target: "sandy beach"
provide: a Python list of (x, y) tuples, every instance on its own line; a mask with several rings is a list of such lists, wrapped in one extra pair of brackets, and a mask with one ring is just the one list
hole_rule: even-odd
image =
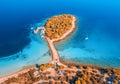
[[(83, 65), (79, 64), (66, 62), (61, 59), (60, 60), (60, 56), (56, 48), (55, 49), (55, 45), (56, 41), (58, 43), (67, 38), (75, 31), (76, 27), (76, 22), (77, 18), (73, 16), (72, 22), (72, 26), (68, 32), (67, 32), (61, 37), (57, 39), (52, 39), (52, 40), (45, 35), (45, 30), (44, 28), (46, 27), (38, 27), (35, 31), (34, 29), (34, 34), (37, 34), (41, 29), (42, 31), (43, 29), (42, 34), (49, 47), (50, 51), (50, 52), (52, 59), (48, 64), (43, 64), (39, 66), (40, 68), (40, 70), (34, 66), (28, 67), (17, 72), (7, 76), (3, 77), (0, 78), (0, 84), (4, 82), (4, 81), (8, 82), (10, 78), (16, 78), (14, 77), (19, 78), (13, 81), (15, 81), (19, 79), (20, 79), (20, 77), (26, 78), (25, 77), (25, 76), (31, 79), (32, 81), (29, 80), (30, 82), (32, 82), (28, 84), (32, 84), (34, 80), (34, 84), (52, 81), (53, 82), (55, 82), (50, 84), (61, 84), (61, 81), (65, 83), (62, 84), (69, 84), (70, 79), (71, 81), (72, 79), (72, 77), (76, 77), (76, 80), (72, 81), (76, 84), (80, 84), (80, 82), (80, 81), (84, 80), (84, 82), (86, 81), (88, 84), (92, 84), (89, 82), (92, 82), (90, 81), (95, 82), (97, 83), (93, 83), (95, 84), (99, 84), (96, 82), (98, 79), (100, 78), (96, 77), (96, 74), (100, 76), (98, 77), (103, 77), (102, 83), (105, 82), (106, 82), (106, 78), (109, 77), (109, 73), (111, 74), (113, 71), (113, 69), (104, 69), (102, 70), (107, 70), (110, 72), (106, 72), (106, 75), (101, 73), (101, 72), (98, 70), (102, 68), (98, 67), (86, 65)], [(93, 77), (93, 79), (89, 80), (87, 80), (87, 75), (89, 76), (88, 78)], [(20, 74), (24, 74), (23, 76), (19, 76)], [(69, 81), (67, 81), (66, 77), (68, 77)], [(96, 81), (94, 81), (94, 76), (96, 79)], [(29, 81), (27, 80), (29, 79), (27, 79), (22, 82), (27, 81)], [(81, 83), (81, 84), (85, 84), (87, 83)], [(50, 79), (48, 78), (51, 77)], [(7, 84), (6, 82), (5, 84)], [(44, 79), (45, 78), (47, 79)], [(37, 79), (35, 80), (34, 79)]]
[[(73, 27), (60, 38), (51, 40), (46, 36), (44, 36), (44, 38), (46, 41), (50, 49), (50, 51), (52, 59), (50, 63), (54, 63), (53, 64), (57, 62), (61, 65), (65, 66), (67, 65), (62, 64), (60, 61), (60, 57), (54, 45), (54, 42), (58, 42), (65, 39), (66, 37), (67, 39), (67, 35), (68, 36), (72, 33), (73, 33), (76, 27), (76, 19), (73, 15), (72, 26)], [(27, 67), (27, 68), (19, 71), (10, 75), (3, 77), (0, 78), (0, 83), (4, 81), (9, 78), (14, 77), (16, 77), (18, 74), (26, 72), (32, 68), (34, 67)], [(38, 29), (37, 27), (35, 31), (34, 29), (34, 34), (37, 34), (40, 30), (44, 30), (45, 31), (44, 27), (38, 27)], [(43, 36), (43, 31), (42, 34)]]
[(0, 78), (0, 84), (6, 80), (13, 77), (17, 77), (18, 75), (19, 74), (27, 72), (31, 69), (34, 69), (36, 67), (34, 66), (28, 66), (28, 67), (21, 69), (21, 70), (11, 74), (1, 77)]

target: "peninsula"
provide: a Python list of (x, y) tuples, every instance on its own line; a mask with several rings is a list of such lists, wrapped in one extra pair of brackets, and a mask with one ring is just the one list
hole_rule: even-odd
[(45, 25), (42, 27), (38, 27), (35, 31), (34, 29), (34, 34), (36, 34), (39, 32), (41, 32), (41, 36), (47, 43), (49, 47), (51, 58), (52, 56), (52, 60), (46, 64), (42, 64), (34, 66), (28, 67), (20, 71), (8, 76), (0, 78), (0, 84), (106, 84), (111, 83), (118, 84), (118, 83), (120, 79), (120, 70), (111, 68), (103, 68), (94, 66), (77, 64), (75, 63), (70, 63), (66, 62), (61, 59), (60, 60), (60, 55), (55, 47), (55, 43), (58, 42), (58, 43), (63, 40), (65, 40), (75, 31), (76, 27), (76, 23), (77, 19), (75, 16), (68, 14), (64, 14), (60, 15), (54, 16), (47, 20)]

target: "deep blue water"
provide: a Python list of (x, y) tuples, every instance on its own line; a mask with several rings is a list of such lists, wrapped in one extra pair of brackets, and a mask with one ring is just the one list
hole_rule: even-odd
[[(119, 13), (120, 5), (120, 1), (116, 1), (110, 0), (112, 1), (107, 0), (97, 1), (93, 0), (91, 1), (87, 0), (83, 1), (75, 0), (77, 1), (72, 0), (66, 1), (61, 0), (55, 1), (43, 0), (45, 1), (35, 0), (1, 0), (0, 3), (0, 56), (7, 56), (15, 53), (23, 49), (30, 41), (30, 40), (28, 37), (27, 39), (29, 31), (28, 28), (29, 27), (31, 23), (32, 24), (42, 20), (43, 19), (47, 17), (52, 16), (58, 14), (64, 13), (68, 13), (76, 15), (82, 18), (83, 19), (89, 19), (86, 21), (93, 23), (91, 22), (95, 22), (99, 21), (99, 23), (103, 23), (103, 21), (106, 23), (100, 25), (108, 26), (102, 31), (109, 31), (108, 33), (114, 37), (116, 38), (119, 37), (119, 32), (120, 24), (119, 26), (120, 18), (120, 11)], [(92, 25), (90, 24), (88, 27), (89, 27)], [(114, 28), (114, 32), (113, 30)], [(87, 26), (87, 23), (86, 24)]]
[[(30, 36), (30, 32), (31, 32), (30, 28), (32, 27), (36, 28), (36, 23), (40, 23), (50, 17), (55, 15), (67, 13), (75, 15), (78, 19), (78, 24), (77, 22), (78, 27), (75, 33), (70, 38), (68, 41), (60, 45), (63, 47), (57, 46), (57, 48), (61, 54), (61, 57), (63, 57), (67, 60), (71, 60), (83, 63), (89, 64), (97, 64), (102, 66), (105, 65), (105, 66), (118, 67), (120, 64), (120, 54), (119, 52), (120, 44), (120, 1), (118, 0), (98, 0), (100, 1), (94, 0), (58, 0), (54, 1), (46, 0), (0, 0), (0, 56), (1, 58), (6, 57), (13, 55), (22, 51), (30, 44), (32, 40)], [(88, 40), (84, 40), (87, 35), (89, 38)], [(75, 52), (70, 52), (70, 51), (74, 51)], [(84, 59), (89, 59), (87, 60)]]

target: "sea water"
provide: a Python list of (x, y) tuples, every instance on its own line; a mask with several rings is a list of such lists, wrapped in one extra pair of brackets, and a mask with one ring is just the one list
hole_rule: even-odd
[(120, 68), (120, 54), (119, 50), (120, 46), (120, 10), (119, 12), (120, 6), (120, 1), (118, 0), (102, 0), (98, 1), (94, 0), (59, 0), (55, 1), (45, 0), (0, 0), (0, 76), (12, 73), (13, 72), (17, 71), (24, 67), (38, 63), (45, 63), (51, 60), (48, 47), (47, 44), (43, 38), (41, 38), (40, 33), (36, 35), (32, 33), (35, 28), (39, 26), (43, 26), (47, 18), (60, 14), (72, 14), (76, 16), (77, 18), (77, 28), (75, 32), (64, 42), (58, 45), (56, 45), (57, 50), (59, 51), (60, 55), (61, 58), (67, 61), (80, 62), (78, 63), (89, 64), (98, 65), (103, 67), (107, 67)]

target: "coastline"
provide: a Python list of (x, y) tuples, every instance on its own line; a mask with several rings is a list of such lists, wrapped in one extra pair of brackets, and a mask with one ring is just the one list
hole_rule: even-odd
[[(69, 67), (69, 66), (72, 68), (66, 69), (62, 69), (65, 70), (70, 70), (68, 69), (72, 70), (77, 71), (77, 69), (75, 67), (79, 66), (80, 70), (83, 69), (88, 70), (86, 71), (91, 72), (91, 70), (97, 71), (98, 70), (103, 70), (101, 69), (106, 70), (113, 71), (117, 69), (113, 68), (105, 68), (97, 66), (91, 65), (87, 65), (74, 62), (71, 62), (65, 61), (60, 58), (60, 63), (65, 65)], [(0, 84), (3, 83), (4, 83), (4, 81), (8, 80), (10, 78), (14, 78), (18, 76), (20, 74), (24, 73), (28, 73), (28, 71), (35, 69), (37, 68), (34, 66), (28, 66), (24, 68), (19, 71), (4, 77), (0, 77)], [(43, 65), (48, 65), (52, 63), (50, 62), (49, 62)], [(101, 73), (96, 72), (99, 74)], [(36, 82), (35, 84), (37, 84)], [(78, 68), (78, 70), (79, 70), (79, 69)], [(108, 71), (108, 73), (109, 73), (109, 72)]]
[[(50, 44), (48, 43), (54, 43), (53, 44), (53, 45), (55, 49), (55, 50), (53, 51), (57, 52), (58, 56), (57, 58), (60, 60), (60, 58), (59, 53), (58, 53), (56, 48), (55, 48), (55, 44), (59, 44), (59, 43), (64, 41), (68, 39), (71, 35), (72, 34), (74, 33), (77, 27), (76, 26), (77, 18), (75, 16), (71, 16), (73, 17), (72, 24), (72, 26), (68, 32), (67, 32), (62, 36), (60, 38), (51, 40), (51, 42), (50, 41), (50, 39), (46, 37), (45, 39), (47, 42), (50, 49), (50, 53), (51, 51)], [(52, 58), (53, 58), (53, 54), (51, 53)], [(48, 39), (48, 40), (47, 41), (47, 39)]]
[(77, 23), (76, 25), (77, 19), (74, 15), (73, 17), (72, 26), (71, 30), (70, 30), (63, 35), (63, 36), (58, 39), (51, 40), (55, 43), (53, 44), (59, 44), (65, 41), (74, 33), (77, 28)]
[[(65, 66), (66, 67), (71, 66), (75, 66), (90, 67), (92, 69), (101, 69), (102, 67), (97, 66), (93, 65), (89, 65), (83, 64), (72, 62), (65, 61), (60, 58), (59, 54), (56, 49), (55, 46), (55, 44), (62, 42), (69, 38), (71, 35), (72, 34), (74, 33), (77, 27), (75, 26), (77, 26), (76, 23), (77, 20), (76, 17), (73, 16), (72, 24), (72, 28), (61, 37), (57, 39), (51, 40), (47, 37), (43, 36), (47, 43), (49, 48), (52, 59), (50, 62), (49, 62), (45, 64), (50, 64), (50, 63), (54, 64), (56, 61), (57, 58), (57, 62), (61, 65)], [(13, 77), (17, 77), (19, 74), (27, 72), (32, 69), (35, 69), (35, 66), (28, 66), (20, 70), (19, 71), (12, 74), (7, 75), (9, 76), (0, 77), (0, 83), (2, 83), (6, 80)], [(43, 28), (42, 27), (38, 27), (35, 32), (34, 30), (34, 32), (36, 35), (38, 31), (39, 33), (39, 30), (43, 30)], [(111, 67), (110, 69), (112, 69)], [(43, 34), (44, 36), (44, 33)]]
[(6, 80), (13, 77), (17, 77), (19, 74), (27, 72), (31, 69), (34, 69), (36, 67), (34, 66), (28, 66), (24, 67), (23, 69), (21, 69), (18, 71), (14, 73), (13, 73), (0, 77), (0, 83), (2, 83)]
[[(72, 20), (72, 28), (70, 28), (70, 30), (64, 34), (61, 38), (58, 38), (59, 39), (51, 40), (48, 37), (45, 37), (45, 36), (42, 37), (46, 40), (47, 43), (49, 48), (50, 48), (50, 54), (51, 54), (52, 59), (51, 62), (48, 62), (48, 63), (54, 63), (56, 61), (56, 58), (58, 60), (59, 64), (64, 65), (65, 66), (63, 63), (61, 63), (59, 61), (60, 60), (60, 57), (59, 54), (56, 49), (55, 46), (54, 46), (55, 44), (54, 43), (62, 42), (62, 41), (66, 40), (75, 30), (76, 29), (76, 21), (78, 20), (76, 18), (75, 16), (73, 16), (73, 20)], [(32, 67), (28, 66), (28, 67), (24, 68), (16, 72), (2, 77), (0, 77), (0, 82), (4, 80), (4, 81), (7, 80), (8, 78), (14, 77), (14, 76), (17, 76), (18, 74), (22, 73), (27, 70), (26, 69), (29, 70), (35, 66), (32, 66)], [(39, 30), (44, 30), (44, 27), (39, 27), (36, 30), (34, 30), (34, 34), (37, 34), (39, 32)], [(51, 50), (53, 49), (54, 52), (56, 54), (53, 56), (53, 54)], [(44, 35), (43, 32), (42, 35)], [(51, 49), (51, 47), (53, 48)], [(51, 46), (52, 45), (52, 46)], [(51, 46), (51, 47), (50, 46)]]

